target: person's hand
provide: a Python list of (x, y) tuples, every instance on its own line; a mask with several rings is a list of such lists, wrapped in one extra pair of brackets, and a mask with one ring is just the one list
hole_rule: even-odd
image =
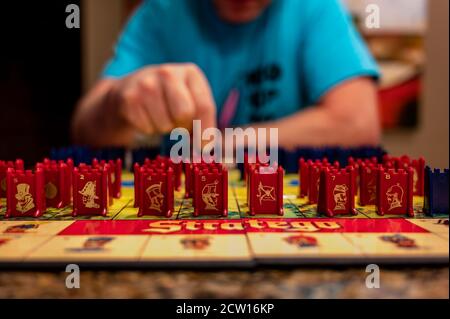
[(201, 120), (202, 129), (216, 126), (216, 108), (207, 79), (199, 67), (193, 64), (163, 64), (156, 66), (151, 66), (138, 71), (116, 82), (110, 91), (113, 104), (115, 105), (116, 114), (139, 132), (144, 134), (167, 133), (176, 127), (182, 127), (192, 130), (192, 121), (196, 119)]

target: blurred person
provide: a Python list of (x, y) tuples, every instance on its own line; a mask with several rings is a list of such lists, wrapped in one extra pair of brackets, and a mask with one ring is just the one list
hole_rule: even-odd
[(288, 149), (300, 146), (341, 145), (349, 146), (378, 144), (380, 136), (377, 103), (377, 89), (378, 67), (352, 22), (348, 13), (338, 0), (149, 0), (143, 2), (130, 19), (120, 36), (114, 54), (96, 85), (81, 99), (73, 119), (73, 135), (76, 142), (96, 146), (116, 145), (133, 146), (140, 137), (165, 136), (164, 146), (169, 144), (167, 134), (175, 127), (192, 128), (192, 120), (200, 119), (203, 127), (231, 127), (278, 128), (279, 145)]

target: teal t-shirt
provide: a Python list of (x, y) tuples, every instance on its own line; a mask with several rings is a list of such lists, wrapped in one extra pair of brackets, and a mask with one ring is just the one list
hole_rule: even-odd
[(273, 0), (270, 6), (254, 21), (239, 25), (227, 23), (219, 18), (211, 0), (147, 0), (141, 5), (130, 19), (117, 44), (115, 54), (104, 70), (103, 76), (120, 77), (148, 65), (167, 63), (193, 62), (201, 68), (208, 79), (216, 102), (219, 116), (223, 105), (232, 90), (239, 93), (238, 103), (230, 124), (235, 125), (276, 119), (293, 113), (307, 106), (316, 104), (329, 89), (343, 81), (358, 76), (378, 77), (378, 68), (362, 39), (354, 27), (350, 16), (339, 0)]

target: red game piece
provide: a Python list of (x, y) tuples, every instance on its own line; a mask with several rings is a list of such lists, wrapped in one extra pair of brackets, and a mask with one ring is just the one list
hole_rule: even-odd
[(315, 162), (309, 166), (309, 183), (308, 196), (309, 204), (316, 204), (318, 203), (320, 176), (322, 169), (326, 167), (339, 169), (339, 163), (335, 162), (333, 165), (327, 162), (319, 162), (317, 161)]
[(62, 162), (57, 163), (56, 161), (44, 160), (44, 163), (37, 164), (37, 167), (41, 168), (44, 172), (45, 188), (46, 207), (50, 207), (61, 208), (66, 206), (70, 204), (72, 195), (71, 190), (72, 185), (70, 184), (71, 178), (72, 173), (70, 167), (66, 163)]
[(13, 217), (40, 217), (45, 211), (44, 173), (42, 168), (37, 168), (34, 173), (30, 170), (15, 170), (12, 168), (8, 168), (7, 173), (7, 189), (6, 193), (7, 197), (7, 208), (5, 216), (6, 218)]
[(386, 154), (383, 158), (383, 162), (386, 167), (400, 169), (406, 169), (409, 167), (413, 168), (413, 194), (419, 196), (424, 196), (424, 186), (425, 164), (425, 160), (421, 157), (418, 159), (410, 159), (410, 157), (406, 155), (399, 157), (392, 157)]
[(228, 216), (228, 171), (223, 165), (211, 163), (213, 164), (197, 164), (194, 169), (194, 192), (193, 196), (194, 216), (205, 215), (220, 215), (224, 217)]
[(249, 210), (249, 214), (253, 216), (257, 214), (276, 214), (282, 216), (284, 212), (283, 205), (283, 178), (284, 172), (281, 166), (277, 168), (270, 166), (264, 166), (256, 165), (251, 169), (249, 170), (247, 190), (247, 197)]
[(72, 214), (74, 217), (79, 215), (88, 216), (92, 216), (97, 215), (106, 216), (109, 202), (108, 197), (108, 174), (109, 174), (107, 165), (104, 167), (95, 168), (85, 165), (81, 165), (77, 168), (74, 168), (73, 175), (73, 212)]
[(413, 170), (411, 167), (405, 170), (401, 169), (397, 170), (380, 168), (378, 176), (377, 193), (377, 213), (380, 215), (388, 214), (401, 215), (406, 214), (411, 217), (414, 217), (413, 204)]
[(6, 181), (6, 177), (8, 168), (12, 168), (16, 170), (23, 170), (24, 168), (24, 164), (23, 160), (19, 159), (15, 160), (17, 161), (0, 161), (0, 198), (6, 198), (6, 192), (7, 188)]
[(185, 163), (184, 165), (185, 179), (185, 198), (191, 198), (193, 197), (194, 187), (194, 175), (193, 177), (194, 171), (194, 164), (192, 163)]
[(359, 190), (359, 204), (363, 206), (368, 205), (375, 205), (377, 197), (377, 188), (379, 169), (379, 165), (369, 164), (371, 165), (364, 165), (360, 166), (360, 176), (359, 181), (360, 185)]
[(122, 161), (120, 158), (116, 160), (110, 160), (107, 162), (104, 160), (98, 161), (97, 159), (93, 159), (92, 164), (94, 168), (99, 166), (103, 167), (108, 163), (108, 184), (110, 197), (110, 201), (113, 198), (121, 198), (121, 191), (122, 169)]
[(345, 169), (335, 169), (327, 167), (324, 167), (321, 172), (320, 184), (319, 201), (317, 209), (318, 213), (325, 213), (328, 217), (332, 217), (336, 215), (357, 215), (354, 200), (355, 196), (354, 177), (355, 171), (352, 166), (349, 166)]
[(139, 194), (138, 201), (139, 199), (138, 206), (139, 206), (138, 217), (146, 215), (171, 217), (174, 210), (174, 196), (173, 175), (173, 171), (171, 167), (166, 170), (162, 168), (141, 167), (139, 170), (139, 185), (138, 190)]
[(183, 168), (183, 163), (180, 159), (179, 163), (175, 163), (168, 157), (164, 157), (159, 155), (156, 157), (156, 161), (163, 163), (168, 167), (172, 168), (173, 172), (174, 183), (174, 187), (177, 191), (181, 190), (181, 179)]
[(299, 187), (299, 197), (302, 198), (306, 196), (308, 196), (309, 186), (309, 167), (313, 164), (315, 163), (324, 165), (328, 163), (328, 161), (325, 157), (322, 161), (318, 160), (317, 159), (314, 163), (312, 160), (305, 160), (304, 158), (300, 158), (299, 161), (299, 182), (300, 180)]

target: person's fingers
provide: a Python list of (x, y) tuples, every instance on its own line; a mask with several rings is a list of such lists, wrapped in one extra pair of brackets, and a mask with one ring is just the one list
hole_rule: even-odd
[(188, 87), (195, 105), (195, 111), (194, 118), (200, 120), (202, 128), (203, 129), (214, 127), (214, 129), (217, 125), (216, 120), (216, 107), (211, 91), (209, 84), (206, 78), (201, 70), (195, 65), (189, 65), (186, 71), (186, 83)]
[(169, 112), (165, 103), (162, 88), (162, 84), (159, 82), (157, 76), (151, 75), (142, 79), (140, 83), (141, 94), (141, 98), (142, 104), (147, 115), (149, 119), (151, 119), (154, 128), (160, 133), (168, 133), (174, 127), (174, 123), (170, 117)]
[(195, 113), (194, 104), (190, 93), (184, 82), (183, 73), (181, 69), (174, 67), (164, 67), (159, 70), (159, 75), (164, 92), (164, 96), (170, 116), (176, 126), (179, 126), (189, 128), (192, 124), (192, 120)]
[(128, 121), (130, 125), (131, 125), (141, 132), (146, 134), (150, 134), (154, 132), (153, 124), (148, 116), (145, 111), (143, 106), (141, 102), (137, 91), (133, 89), (125, 89), (121, 97), (120, 108), (121, 116)]

